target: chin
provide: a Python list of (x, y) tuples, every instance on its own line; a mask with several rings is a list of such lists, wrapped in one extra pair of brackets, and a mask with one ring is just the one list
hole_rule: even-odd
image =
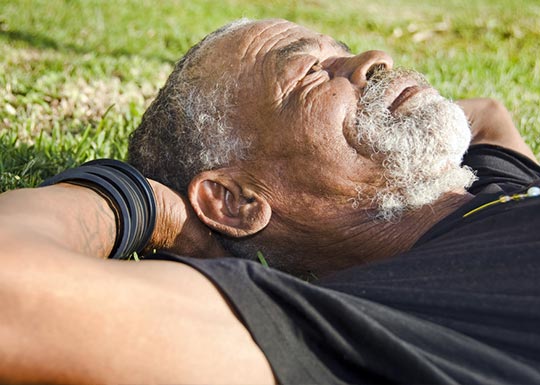
[(471, 133), (469, 124), (465, 114), (461, 107), (445, 98), (439, 96), (440, 99), (436, 102), (439, 106), (435, 109), (440, 115), (440, 130), (444, 133), (445, 137), (443, 146), (444, 146), (450, 162), (457, 165), (461, 164), (462, 159), (464, 154), (467, 150), (471, 140)]
[(380, 119), (381, 123), (372, 125), (366, 124), (359, 128), (359, 135), (366, 139), (374, 154), (382, 154), (381, 164), (386, 178), (386, 185), (376, 193), (375, 200), (378, 204), (380, 217), (386, 219), (393, 219), (403, 211), (418, 208), (424, 205), (433, 203), (445, 193), (453, 191), (462, 191), (472, 183), (474, 175), (470, 170), (461, 166), (462, 158), (468, 147), (471, 139), (470, 129), (464, 112), (458, 105), (435, 93), (426, 93), (410, 100), (402, 111), (385, 120), (384, 116)]

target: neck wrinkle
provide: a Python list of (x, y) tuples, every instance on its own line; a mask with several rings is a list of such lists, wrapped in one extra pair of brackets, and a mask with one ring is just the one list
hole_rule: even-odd
[(410, 250), (419, 239), (437, 223), (452, 213), (474, 197), (465, 191), (448, 193), (431, 205), (426, 205), (417, 210), (405, 213), (397, 223), (387, 222), (379, 229), (379, 233), (374, 235), (370, 243), (372, 247), (377, 248), (377, 244), (381, 245), (385, 245), (384, 249), (373, 252), (373, 260), (378, 260), (387, 258)]
[(404, 213), (398, 221), (390, 222), (373, 219), (373, 211), (352, 210), (332, 212), (320, 217), (308, 220), (294, 221), (286, 215), (274, 213), (273, 220), (267, 229), (254, 240), (271, 265), (300, 277), (323, 277), (347, 268), (390, 258), (411, 249), (418, 239), (438, 222), (470, 200), (473, 196), (464, 192), (448, 193), (431, 205), (427, 205), (417, 210)]
[[(310, 261), (311, 272), (320, 278), (345, 268), (387, 259), (410, 250), (418, 240), (423, 235), (438, 222), (470, 200), (473, 196), (465, 192), (448, 193), (433, 204), (404, 214), (399, 221), (391, 222), (372, 219), (367, 213), (354, 216), (340, 216), (336, 226), (332, 226), (335, 232), (333, 237), (326, 236), (320, 239), (325, 243), (313, 243), (305, 248), (306, 252), (318, 256), (318, 262)], [(331, 231), (328, 227), (326, 230)]]

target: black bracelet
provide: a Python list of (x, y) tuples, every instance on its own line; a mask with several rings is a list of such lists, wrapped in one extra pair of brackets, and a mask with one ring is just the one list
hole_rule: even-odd
[(141, 236), (144, 242), (138, 249), (142, 250), (148, 241), (150, 239), (154, 229), (156, 220), (156, 203), (153, 190), (147, 179), (134, 167), (127, 163), (126, 163), (111, 159), (101, 159), (88, 162), (86, 164), (99, 164), (111, 167), (127, 175), (131, 178), (131, 181), (135, 183), (136, 189), (141, 196), (139, 202), (144, 203), (147, 214), (144, 216), (147, 220), (145, 224), (141, 229), (145, 230)]
[(114, 245), (109, 258), (119, 259), (128, 257), (134, 252), (140, 253), (149, 241), (154, 230), (156, 218), (156, 205), (152, 187), (143, 175), (131, 165), (112, 159), (100, 159), (85, 163), (79, 167), (67, 170), (44, 181), (40, 186), (47, 186), (62, 182), (70, 183), (90, 188), (106, 198), (115, 213), (117, 233)]

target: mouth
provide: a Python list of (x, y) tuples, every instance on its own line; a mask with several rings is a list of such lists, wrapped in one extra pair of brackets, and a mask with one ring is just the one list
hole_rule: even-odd
[(394, 95), (398, 94), (397, 95), (387, 109), (391, 112), (389, 113), (394, 113), (397, 109), (403, 105), (409, 100), (422, 91), (430, 89), (430, 87), (416, 84), (412, 85), (408, 85), (406, 84), (401, 87), (398, 90)]
[(392, 102), (388, 108), (390, 112), (394, 112), (398, 107), (416, 94), (420, 91), (420, 86), (416, 85), (412, 85), (414, 86), (407, 86), (400, 91)]

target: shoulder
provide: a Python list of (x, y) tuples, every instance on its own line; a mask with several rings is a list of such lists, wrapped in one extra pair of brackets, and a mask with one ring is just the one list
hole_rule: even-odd
[(491, 184), (497, 184), (504, 192), (510, 192), (514, 189), (519, 189), (529, 185), (534, 182), (540, 180), (540, 166), (530, 158), (518, 152), (511, 149), (496, 145), (488, 144), (477, 144), (470, 147), (463, 160), (463, 164), (473, 169), (476, 173), (477, 179), (473, 185), (469, 188), (469, 192), (476, 194)]
[[(494, 362), (507, 369), (504, 375), (518, 382), (525, 382), (540, 378), (539, 373), (500, 351), (487, 347), (483, 338), (473, 340), (463, 335), (458, 327), (444, 320), (445, 316), (471, 321), (462, 311), (467, 289), (461, 286), (462, 296), (446, 291), (448, 282), (460, 278), (450, 272), (447, 279), (441, 280), (441, 272), (447, 265), (438, 266), (431, 264), (432, 271), (420, 262), (414, 267), (397, 263), (402, 258), (376, 266), (353, 268), (322, 281), (310, 283), (253, 262), (233, 259), (199, 260), (181, 259), (212, 279), (228, 299), (272, 365), (277, 379), (283, 383), (373, 383), (399, 381), (418, 383), (434, 383), (442, 381), (441, 372), (445, 378), (460, 378), (466, 382), (479, 373), (502, 380), (492, 369)], [(471, 361), (478, 366), (474, 372), (461, 372)], [(451, 365), (433, 365), (432, 357)], [(465, 302), (474, 307), (479, 298), (469, 299)], [(480, 315), (488, 320), (492, 313), (485, 312)], [(454, 287), (470, 279), (463, 274), (463, 278)], [(432, 315), (440, 318), (429, 320)], [(498, 329), (494, 328), (490, 332), (496, 333)], [(430, 351), (429, 358), (423, 354)]]

